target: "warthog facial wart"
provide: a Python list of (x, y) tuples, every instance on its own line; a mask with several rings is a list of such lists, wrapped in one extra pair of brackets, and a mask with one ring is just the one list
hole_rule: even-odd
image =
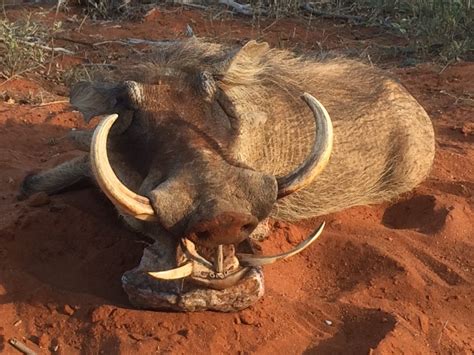
[(268, 218), (291, 221), (323, 215), (353, 206), (377, 203), (390, 200), (415, 187), (428, 175), (434, 156), (434, 134), (430, 119), (418, 102), (399, 84), (375, 68), (347, 59), (319, 60), (296, 56), (288, 51), (272, 49), (265, 43), (250, 42), (239, 48), (204, 42), (193, 37), (158, 48), (155, 54), (140, 57), (136, 65), (118, 66), (105, 81), (80, 82), (71, 87), (70, 103), (79, 110), (87, 121), (96, 116), (104, 116), (93, 131), (72, 131), (68, 135), (85, 153), (80, 157), (38, 174), (26, 176), (20, 194), (27, 196), (40, 191), (54, 194), (84, 179), (93, 180), (115, 206), (125, 222), (138, 232), (154, 239), (154, 244), (146, 248), (139, 267), (124, 273), (121, 282), (132, 303), (138, 307), (187, 311), (204, 310), (235, 311), (248, 307), (264, 294), (262, 266), (293, 256), (311, 245), (322, 233), (324, 223), (304, 241), (289, 251), (273, 256), (256, 255), (252, 236)]

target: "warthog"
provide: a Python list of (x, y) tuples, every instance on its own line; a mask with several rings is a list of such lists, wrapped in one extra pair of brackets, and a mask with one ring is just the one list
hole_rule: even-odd
[[(86, 121), (97, 115), (107, 115), (94, 132), (72, 132), (71, 137), (90, 153), (38, 174), (28, 176), (22, 186), (23, 196), (42, 191), (53, 194), (83, 179), (92, 177), (117, 208), (126, 222), (136, 230), (157, 239), (157, 249), (173, 250), (173, 261), (161, 265), (157, 271), (142, 265), (142, 269), (161, 280), (185, 278), (203, 289), (225, 290), (238, 286), (255, 267), (292, 255), (305, 247), (319, 235), (323, 227), (294, 250), (276, 257), (266, 257), (239, 253), (239, 248), (260, 222), (268, 217), (291, 221), (321, 215), (351, 207), (390, 200), (420, 183), (428, 175), (434, 156), (434, 133), (429, 117), (413, 97), (399, 84), (372, 67), (347, 59), (318, 60), (298, 57), (285, 50), (270, 49), (266, 43), (249, 42), (239, 49), (190, 39), (165, 46), (152, 57), (133, 67), (123, 69), (108, 82), (80, 82), (71, 89), (71, 103), (81, 111)], [(182, 294), (186, 291), (174, 289), (174, 294)]]

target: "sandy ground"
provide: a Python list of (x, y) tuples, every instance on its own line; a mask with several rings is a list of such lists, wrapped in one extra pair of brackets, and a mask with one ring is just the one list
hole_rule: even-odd
[[(444, 67), (427, 63), (407, 68), (397, 66), (404, 58), (389, 58), (371, 51), (371, 58), (401, 80), (432, 117), (437, 136), (437, 155), (430, 178), (413, 192), (390, 204), (355, 208), (297, 225), (274, 223), (271, 237), (261, 245), (266, 253), (280, 252), (298, 243), (324, 218), (329, 224), (319, 242), (300, 255), (265, 269), (266, 293), (262, 301), (238, 314), (203, 313), (180, 314), (132, 309), (121, 287), (120, 276), (139, 262), (144, 245), (142, 240), (122, 227), (110, 203), (96, 190), (89, 188), (54, 196), (48, 201), (17, 201), (16, 196), (20, 182), (27, 172), (51, 167), (78, 154), (66, 141), (50, 146), (47, 141), (83, 124), (79, 115), (66, 104), (39, 105), (30, 101), (42, 97), (44, 102), (63, 100), (68, 90), (54, 80), (44, 81), (40, 76), (0, 83), (0, 163), (0, 353), (18, 354), (7, 342), (13, 336), (40, 353), (48, 353), (53, 349), (62, 354), (167, 353), (229, 353), (378, 354), (407, 353), (471, 354), (474, 349), (474, 243), (474, 63), (457, 63)], [(257, 22), (240, 18), (216, 18), (215, 14), (170, 9), (156, 11), (140, 22), (116, 22), (94, 23), (87, 20), (79, 30), (80, 17), (60, 15), (64, 23), (64, 37), (89, 43), (128, 38), (162, 39), (179, 37), (186, 23), (191, 24), (197, 35), (236, 43), (252, 38), (265, 39), (275, 46), (318, 51), (319, 46), (344, 52), (368, 53), (374, 45), (387, 46), (399, 41), (373, 29), (364, 29), (321, 20), (303, 21)], [(133, 50), (146, 50), (145, 46), (134, 48), (115, 43), (96, 47), (58, 39), (57, 43), (78, 53), (73, 57), (59, 56), (53, 68), (61, 69), (90, 60), (126, 58)], [(33, 7), (37, 19), (50, 23), (53, 15)], [(19, 9), (8, 11), (10, 18), (18, 18), (26, 14)]]

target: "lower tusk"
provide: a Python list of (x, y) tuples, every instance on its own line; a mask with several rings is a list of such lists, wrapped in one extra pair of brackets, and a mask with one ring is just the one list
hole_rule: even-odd
[(215, 271), (218, 273), (222, 273), (224, 270), (223, 264), (224, 260), (223, 251), (223, 245), (221, 244), (222, 245), (218, 245), (215, 258)]
[(266, 265), (274, 263), (281, 260), (286, 259), (299, 253), (305, 249), (313, 243), (321, 234), (325, 225), (324, 221), (315, 232), (307, 239), (299, 244), (293, 249), (288, 252), (272, 256), (256, 256), (252, 254), (238, 254), (236, 255), (239, 261), (242, 266), (254, 266), (254, 267)]
[(187, 238), (183, 238), (185, 239), (182, 239), (182, 246), (184, 250), (188, 255), (191, 259), (193, 259), (199, 263), (210, 269), (213, 269), (213, 264), (209, 261), (200, 255), (199, 254), (196, 250), (195, 244)]
[(172, 280), (184, 278), (189, 276), (192, 275), (193, 269), (193, 264), (192, 262), (188, 262), (183, 265), (177, 268), (172, 269), (163, 271), (155, 272), (148, 272), (149, 275), (157, 279), (162, 280)]

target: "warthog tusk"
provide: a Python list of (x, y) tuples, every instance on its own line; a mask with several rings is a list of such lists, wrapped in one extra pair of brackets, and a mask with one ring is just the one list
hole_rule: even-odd
[(187, 256), (191, 259), (192, 259), (210, 269), (213, 269), (214, 265), (206, 259), (199, 254), (196, 250), (195, 244), (189, 240), (185, 238), (180, 242), (182, 242), (182, 246), (184, 251), (188, 254)]
[(189, 261), (187, 262), (181, 266), (176, 268), (163, 271), (155, 272), (148, 272), (149, 275), (155, 278), (162, 280), (172, 280), (184, 278), (192, 275), (193, 271), (193, 262)]
[(302, 165), (292, 172), (285, 176), (277, 178), (278, 186), (278, 198), (284, 197), (311, 184), (315, 179), (324, 169), (327, 165), (332, 151), (333, 141), (333, 129), (331, 120), (329, 114), (321, 103), (310, 94), (304, 93), (302, 98), (310, 108), (314, 115), (316, 128), (315, 141), (309, 156)]
[(260, 266), (271, 264), (281, 260), (286, 259), (299, 253), (305, 249), (315, 241), (321, 234), (325, 225), (324, 221), (315, 232), (308, 238), (304, 241), (299, 244), (293, 249), (285, 253), (280, 254), (272, 256), (256, 256), (252, 254), (236, 254), (239, 261), (242, 266), (251, 266), (255, 267)]
[(222, 245), (218, 245), (215, 258), (215, 263), (214, 267), (217, 273), (221, 273), (224, 271), (223, 262), (224, 262), (223, 245), (221, 244)]
[(121, 212), (128, 214), (138, 219), (145, 220), (155, 220), (156, 218), (154, 211), (147, 197), (136, 194), (125, 186), (118, 178), (115, 174), (109, 162), (107, 151), (107, 140), (110, 129), (118, 117), (117, 113), (104, 117), (95, 130), (91, 144), (91, 150), (90, 154), (91, 160), (91, 167), (98, 184), (102, 190)]
[[(299, 253), (312, 244), (321, 234), (324, 228), (325, 224), (324, 221), (313, 234), (294, 248), (288, 252), (272, 256), (256, 256), (252, 254), (236, 254), (241, 267), (237, 271), (230, 273), (213, 272), (207, 266), (213, 266), (210, 262), (199, 256), (194, 249), (192, 242), (186, 244), (188, 253), (190, 248), (193, 252), (191, 256), (195, 258), (194, 260), (189, 260), (183, 265), (173, 269), (156, 272), (148, 272), (149, 275), (160, 280), (174, 280), (189, 277), (200, 284), (216, 289), (223, 289), (232, 286), (245, 276), (250, 267), (258, 267), (274, 263), (281, 260), (286, 259)], [(220, 259), (222, 256), (217, 255), (216, 259)], [(221, 252), (218, 247), (217, 254)], [(201, 263), (205, 261), (206, 267)]]

